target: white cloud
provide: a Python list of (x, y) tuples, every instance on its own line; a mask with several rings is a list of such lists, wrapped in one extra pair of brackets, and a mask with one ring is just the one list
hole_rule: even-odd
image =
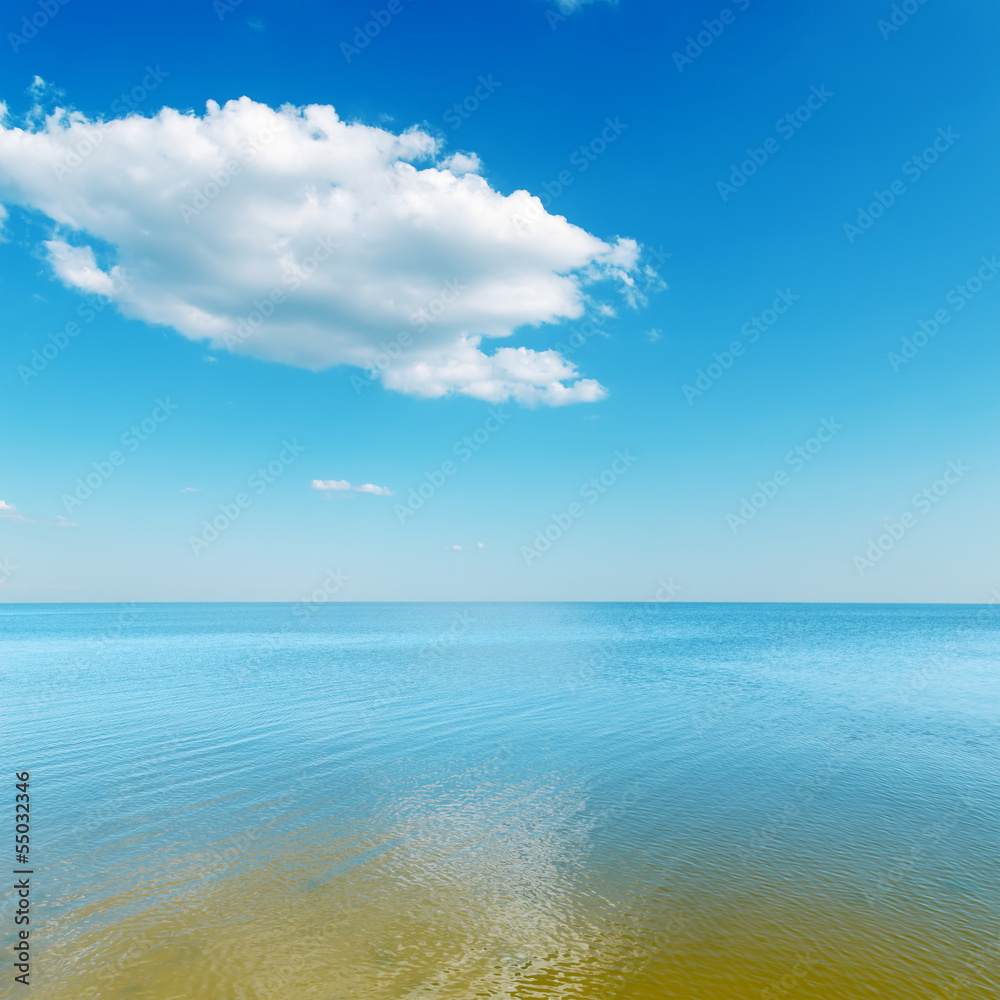
[(5, 500), (0, 500), (0, 517), (6, 518), (9, 521), (27, 521), (28, 519), (24, 515), (17, 512), (17, 507)]
[(325, 480), (313, 479), (310, 484), (310, 488), (314, 490), (327, 491), (343, 491), (352, 489), (349, 481), (345, 480)]
[(182, 487), (179, 491), (183, 493), (199, 492), (202, 488), (186, 487)]
[[(164, 108), (158, 115), (97, 122), (61, 109), (23, 130), (10, 124), (0, 104), (0, 201), (36, 209), (54, 221), (54, 231), (45, 244), (53, 271), (68, 285), (111, 297), (126, 316), (170, 327), (211, 347), (317, 370), (344, 363), (373, 371), (389, 388), (426, 397), (459, 393), (497, 402), (512, 397), (530, 405), (593, 401), (606, 393), (597, 382), (579, 377), (575, 365), (554, 352), (509, 346), (490, 352), (483, 345), (518, 329), (579, 318), (593, 301), (595, 282), (613, 281), (631, 305), (642, 304), (635, 278), (645, 275), (634, 240), (602, 240), (550, 213), (524, 189), (504, 196), (479, 175), (480, 159), (470, 152), (443, 157), (438, 139), (415, 128), (398, 134), (381, 128), (343, 122), (329, 105), (278, 109), (242, 98), (221, 107), (210, 101), (203, 117)], [(378, 361), (389, 345), (395, 347), (388, 365)]]
[(310, 489), (331, 492), (351, 491), (381, 496), (393, 496), (393, 491), (386, 487), (369, 483), (353, 486), (348, 480), (323, 480), (315, 479), (310, 482)]
[(0, 499), (0, 518), (25, 523), (33, 523), (32, 521), (19, 513), (16, 506)]

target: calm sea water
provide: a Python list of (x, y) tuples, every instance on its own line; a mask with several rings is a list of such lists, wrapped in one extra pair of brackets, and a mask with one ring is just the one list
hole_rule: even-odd
[[(137, 1000), (399, 1000), (403, 998), (887, 998), (995, 998), (1000, 992), (1000, 609), (955, 606), (714, 605), (636, 604), (37, 605), (1, 607), (5, 817), (13, 825), (13, 771), (31, 770), (34, 1000), (133, 998)], [(13, 939), (9, 889), (3, 919), (5, 955)], [(6, 957), (2, 991), (18, 995)]]

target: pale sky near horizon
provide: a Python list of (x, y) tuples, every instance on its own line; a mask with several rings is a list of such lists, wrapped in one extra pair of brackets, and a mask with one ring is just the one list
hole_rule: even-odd
[(15, 2), (0, 17), (7, 55), (0, 63), (0, 278), (4, 297), (0, 487), (0, 602), (297, 600), (323, 589), (335, 600), (583, 600), (985, 602), (1000, 598), (998, 419), (997, 47), (1000, 9), (986, 2), (581, 2), (190, 2), (158, 5)]

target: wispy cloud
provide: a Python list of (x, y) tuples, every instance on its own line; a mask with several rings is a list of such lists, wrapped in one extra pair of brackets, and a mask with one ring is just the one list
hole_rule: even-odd
[(446, 551), (468, 551), (481, 550), (485, 548), (484, 542), (477, 542), (475, 546), (447, 545), (444, 547)]
[(313, 479), (310, 484), (310, 488), (314, 490), (327, 491), (344, 491), (352, 489), (349, 481), (345, 480), (327, 480)]
[(56, 521), (40, 521), (36, 519), (27, 517), (20, 513), (17, 506), (0, 499), (0, 519), (3, 519), (15, 522), (29, 524), (44, 524), (49, 526), (66, 527), (74, 527), (79, 526), (74, 522), (68, 521), (64, 516), (56, 515)]
[(16, 506), (0, 499), (0, 518), (13, 521), (25, 523), (37, 523), (19, 513)]
[(188, 487), (182, 487), (179, 491), (183, 493), (187, 493), (200, 492), (202, 488)]
[(310, 489), (328, 492), (335, 492), (350, 491), (381, 496), (393, 496), (393, 491), (387, 487), (369, 483), (353, 486), (348, 480), (327, 480), (313, 479), (310, 484)]

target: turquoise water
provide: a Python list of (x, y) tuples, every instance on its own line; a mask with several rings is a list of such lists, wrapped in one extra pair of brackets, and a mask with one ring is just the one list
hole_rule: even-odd
[(965, 606), (610, 604), (8, 605), (1, 607), (5, 773), (31, 771), (34, 998), (144, 998), (657, 997), (986, 998), (1000, 993), (1000, 609)]

